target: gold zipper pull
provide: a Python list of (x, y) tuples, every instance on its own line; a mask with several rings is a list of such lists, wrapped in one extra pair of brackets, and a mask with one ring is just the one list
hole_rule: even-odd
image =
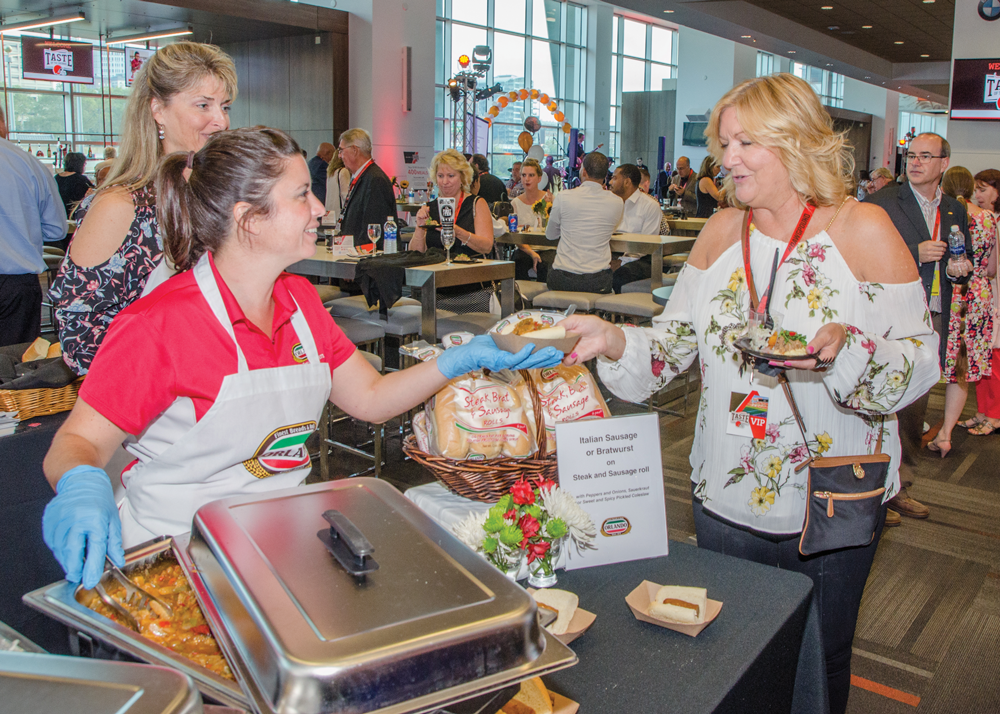
[(855, 477), (860, 480), (865, 477), (865, 473), (860, 463), (856, 463), (852, 465)]
[(827, 507), (827, 516), (832, 518), (834, 514), (833, 506), (834, 502), (833, 493), (828, 491), (815, 491), (813, 495), (818, 498), (827, 499), (828, 502)]

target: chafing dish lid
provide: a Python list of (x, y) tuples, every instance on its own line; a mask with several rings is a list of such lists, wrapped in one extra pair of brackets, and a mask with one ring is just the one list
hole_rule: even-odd
[[(289, 704), (287, 697), (305, 696), (311, 703), (298, 702), (295, 711), (329, 711), (332, 702), (354, 711), (367, 711), (524, 665), (539, 657), (544, 647), (531, 596), (463, 545), (387, 483), (374, 479), (354, 479), (213, 502), (197, 511), (188, 552), (218, 610), (219, 615), (262, 692), (266, 692), (276, 710)], [(379, 568), (360, 578), (348, 574), (317, 535), (331, 527), (323, 515), (331, 509), (346, 515), (372, 545)]]
[(203, 714), (201, 698), (190, 678), (176, 671), (162, 667), (42, 654), (0, 652), (0, 689), (3, 693), (3, 710), (22, 714), (64, 712), (76, 714), (110, 714), (127, 711), (131, 714)]

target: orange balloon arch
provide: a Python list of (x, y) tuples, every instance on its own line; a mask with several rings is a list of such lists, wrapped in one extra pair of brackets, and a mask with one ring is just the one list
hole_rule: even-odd
[(494, 119), (498, 117), (499, 113), (511, 103), (520, 100), (526, 100), (530, 98), (537, 101), (552, 113), (554, 119), (559, 122), (564, 133), (569, 134), (572, 129), (572, 125), (565, 121), (565, 114), (559, 110), (557, 102), (553, 100), (546, 94), (536, 89), (523, 89), (516, 91), (511, 91), (505, 95), (501, 95), (489, 109), (485, 118), (488, 125), (492, 125)]

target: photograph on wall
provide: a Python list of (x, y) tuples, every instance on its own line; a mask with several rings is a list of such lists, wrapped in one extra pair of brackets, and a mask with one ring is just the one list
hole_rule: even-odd
[(22, 62), (22, 75), (25, 79), (86, 84), (94, 84), (93, 59), (94, 47), (91, 43), (22, 36), (21, 40)]
[(156, 51), (147, 49), (125, 46), (126, 78), (126, 85), (131, 87), (136, 74), (143, 65)]

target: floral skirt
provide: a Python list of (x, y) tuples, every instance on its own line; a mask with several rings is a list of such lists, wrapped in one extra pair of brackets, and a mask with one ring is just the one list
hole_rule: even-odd
[(993, 332), (993, 291), (991, 282), (988, 278), (976, 276), (972, 278), (960, 296), (956, 289), (951, 309), (943, 375), (950, 384), (958, 381), (958, 367), (963, 343), (965, 348), (965, 382), (977, 382), (993, 373), (991, 365)]

